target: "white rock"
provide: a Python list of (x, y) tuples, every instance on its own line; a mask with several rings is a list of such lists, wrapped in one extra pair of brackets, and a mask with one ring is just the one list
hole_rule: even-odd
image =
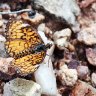
[(42, 64), (39, 68), (35, 73), (35, 78), (37, 83), (41, 85), (42, 90), (42, 94), (44, 94), (52, 96), (56, 96), (57, 93), (56, 80), (53, 70), (45, 64)]
[(4, 38), (1, 34), (0, 37), (0, 57), (6, 57), (5, 46), (5, 40), (6, 42), (5, 36)]
[(4, 44), (6, 40), (4, 36), (0, 35), (0, 49), (2, 50), (6, 49), (5, 48)]
[(65, 71), (63, 70), (68, 69), (67, 65), (64, 64), (64, 65), (60, 67), (60, 70)]
[(77, 21), (76, 24), (73, 26), (71, 26), (74, 33), (80, 32), (81, 28), (80, 30), (80, 25)]
[(87, 45), (91, 45), (96, 44), (96, 24), (94, 23), (95, 24), (91, 24), (90, 27), (82, 29), (78, 34), (77, 39), (81, 42), (85, 43)]
[(75, 85), (78, 78), (76, 69), (68, 69), (67, 65), (63, 64), (65, 65), (61, 66), (60, 70), (57, 72), (57, 74), (59, 77), (62, 84), (68, 86), (74, 86), (74, 83)]
[(4, 10), (5, 9), (6, 10), (10, 10), (10, 6), (6, 3), (3, 4), (2, 3), (0, 7)]
[(53, 35), (53, 37), (54, 41), (58, 48), (62, 50), (63, 48), (64, 50), (66, 46), (67, 48), (69, 43), (68, 40), (70, 37), (72, 32), (71, 31), (69, 28), (65, 28), (67, 29), (64, 29), (60, 31), (55, 32)]
[(71, 31), (69, 28), (65, 28), (67, 29), (64, 29), (60, 31), (56, 31), (53, 35), (53, 39), (56, 40), (63, 37), (70, 37), (72, 32)]
[(56, 82), (56, 78), (54, 73), (51, 59), (50, 54), (51, 56), (54, 50), (54, 44), (47, 52), (48, 56), (47, 54), (43, 63), (42, 61), (42, 63), (38, 69), (35, 73), (34, 75), (35, 75), (36, 82), (41, 85), (42, 90), (42, 94), (45, 94), (49, 96), (57, 96), (57, 91)]
[[(2, 51), (5, 51), (5, 43), (4, 42), (0, 42), (0, 51), (2, 50)], [(0, 52), (0, 53), (2, 53)]]
[(76, 16), (80, 14), (80, 10), (76, 2), (76, 0), (63, 0), (57, 1), (59, 0), (52, 0), (50, 3), (50, 0), (34, 0), (35, 4), (43, 6), (45, 9), (51, 13), (57, 15), (55, 16), (60, 16), (66, 19), (69, 23), (74, 24), (75, 24), (75, 14)]
[(91, 80), (93, 86), (96, 87), (96, 73), (92, 73)]
[(0, 35), (0, 42), (5, 42), (6, 40), (4, 36)]
[(67, 38), (59, 38), (61, 39), (57, 39), (55, 42), (55, 43), (60, 50), (61, 48), (61, 50), (65, 48), (65, 47), (69, 47), (68, 46)]
[(23, 79), (18, 78), (16, 79), (15, 79), (11, 81), (10, 81), (4, 85), (4, 95), (2, 96), (41, 96), (41, 89), (40, 85), (35, 83), (35, 82)]
[(94, 3), (92, 4), (92, 8), (96, 13), (96, 3)]
[(38, 32), (42, 39), (45, 44), (48, 44), (49, 42), (43, 31), (38, 31)]
[(0, 20), (2, 20), (2, 15), (0, 13)]
[(8, 68), (10, 65), (13, 59), (14, 58), (1, 58), (0, 56), (0, 71), (6, 73), (8, 72)]
[[(8, 57), (8, 54), (6, 54), (6, 49), (5, 51), (4, 47), (1, 47), (3, 45), (0, 45), (1, 48), (0, 51), (0, 57), (4, 57), (4, 59), (7, 55)], [(1, 44), (1, 43), (0, 42), (0, 44)]]
[(40, 31), (44, 32), (45, 30), (45, 24), (43, 23), (38, 26), (38, 31)]

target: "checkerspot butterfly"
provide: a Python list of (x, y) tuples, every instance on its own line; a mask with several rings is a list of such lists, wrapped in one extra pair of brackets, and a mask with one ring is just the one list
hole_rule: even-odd
[(12, 67), (13, 66), (20, 71), (17, 71), (21, 74), (29, 74), (35, 71), (38, 67), (40, 63), (44, 60), (46, 53), (46, 51), (49, 46), (45, 45), (39, 34), (37, 33), (36, 29), (35, 29), (29, 24), (23, 20), (21, 19), (16, 20), (18, 19), (14, 20), (9, 20), (8, 24), (7, 25), (6, 37), (7, 41), (5, 43), (5, 47), (7, 51), (8, 54), (15, 59), (12, 63)]

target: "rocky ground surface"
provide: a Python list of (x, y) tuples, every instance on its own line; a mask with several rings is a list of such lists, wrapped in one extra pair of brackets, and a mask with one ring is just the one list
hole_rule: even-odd
[[(55, 0), (52, 1), (48, 0), (1, 0), (0, 3), (0, 96), (96, 96), (96, 0), (59, 0), (61, 1)], [(21, 18), (29, 22), (33, 26), (37, 29), (37, 31), (40, 35), (45, 44), (50, 43), (52, 44), (51, 48), (47, 50), (47, 54), (43, 62), (41, 63), (39, 68), (33, 73), (26, 76), (17, 76), (15, 73), (15, 69), (10, 68), (11, 62), (12, 62), (14, 58), (10, 57), (6, 52), (5, 46), (6, 38), (6, 25), (10, 18)], [(26, 9), (28, 9), (32, 10), (31, 12), (27, 12)], [(26, 12), (18, 12), (23, 9)]]

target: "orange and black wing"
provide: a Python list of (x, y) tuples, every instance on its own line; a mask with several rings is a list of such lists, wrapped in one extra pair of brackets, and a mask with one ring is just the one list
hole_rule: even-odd
[(30, 48), (33, 49), (35, 49), (33, 48), (39, 45), (39, 44), (43, 44), (43, 42), (41, 38), (34, 28), (33, 28), (29, 25), (21, 20), (13, 20), (15, 21), (10, 21), (7, 26), (7, 42), (6, 40), (5, 46), (7, 51), (10, 56), (15, 57), (20, 53), (24, 53), (24, 52), (29, 50)]
[(27, 55), (21, 58), (17, 59), (12, 62), (12, 66), (14, 66), (17, 70), (18, 73), (22, 75), (26, 75), (32, 73), (38, 68), (40, 63), (44, 60), (45, 56), (45, 52), (43, 50), (42, 52), (38, 52), (33, 54)]
[[(15, 59), (12, 63), (12, 66), (14, 66), (20, 74), (26, 75), (31, 73), (35, 71), (38, 67), (40, 63), (44, 60), (46, 54), (46, 50), (39, 50), (40, 45), (44, 45), (44, 43), (39, 35), (34, 28), (33, 28), (28, 24), (20, 19), (21, 20), (13, 20), (8, 23), (7, 28), (7, 41), (5, 42), (5, 46), (7, 51), (9, 55), (13, 57)], [(32, 53), (32, 50), (34, 50), (34, 49), (37, 51)], [(29, 52), (30, 50), (31, 48), (31, 52)]]

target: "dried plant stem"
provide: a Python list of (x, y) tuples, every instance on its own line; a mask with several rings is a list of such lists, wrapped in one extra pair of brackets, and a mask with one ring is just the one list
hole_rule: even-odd
[(0, 12), (1, 15), (6, 14), (16, 14), (24, 12), (29, 12), (33, 10), (30, 9), (22, 9), (22, 10), (10, 12)]

